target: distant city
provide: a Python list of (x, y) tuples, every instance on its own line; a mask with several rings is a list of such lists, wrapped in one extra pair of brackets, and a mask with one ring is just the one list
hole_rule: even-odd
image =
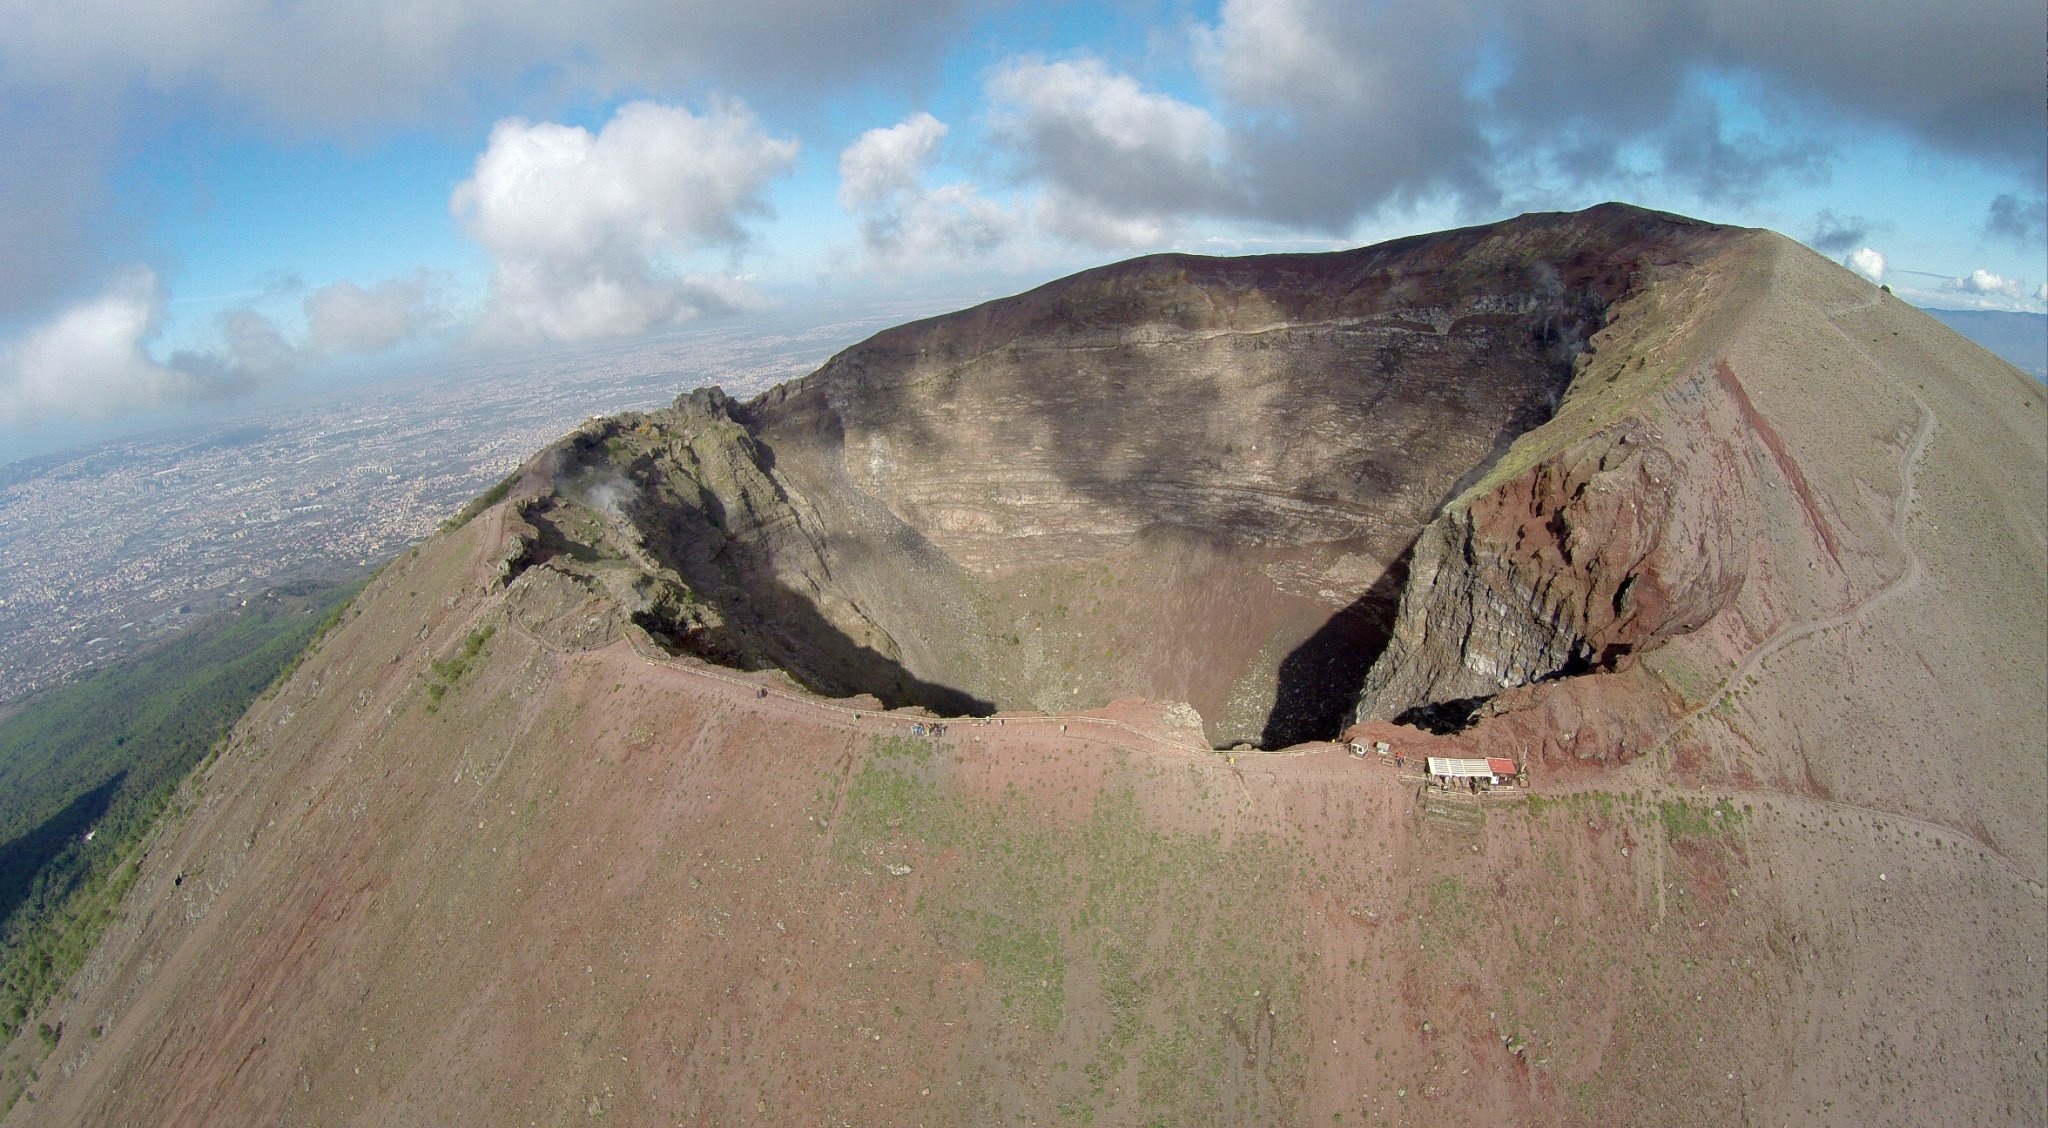
[(741, 398), (813, 369), (831, 354), (899, 317), (893, 314), (781, 335), (730, 327), (516, 362), (476, 363), (420, 381), (391, 381), (259, 413), (245, 412), (212, 425), (132, 438), (0, 466), (0, 706), (54, 685), (78, 672), (145, 648), (201, 618), (295, 579), (339, 579), (365, 570), (428, 535), (466, 501), (588, 416), (661, 406), (689, 388), (715, 383)]

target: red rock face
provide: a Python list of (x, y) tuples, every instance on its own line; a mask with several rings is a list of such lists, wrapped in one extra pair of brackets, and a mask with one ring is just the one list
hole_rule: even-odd
[[(1373, 738), (1453, 755), (1512, 754), (1556, 772), (1652, 757), (1659, 769), (1742, 787), (1768, 784), (1830, 801), (1853, 791), (1876, 803), (1908, 802), (1969, 785), (1966, 764), (1984, 748), (2030, 779), (2040, 774), (2016, 733), (2041, 731), (2039, 687), (2019, 690), (2020, 670), (2039, 668), (2038, 595), (2023, 596), (2008, 561), (2039, 557), (2039, 532), (2000, 484), (2002, 464), (2031, 464), (2040, 447), (2022, 426), (2041, 398), (2016, 372), (1962, 376), (1977, 360), (1915, 336), (1923, 319), (1842, 277), (1812, 255), (1762, 235), (1668, 291), (1633, 296), (1611, 312), (1553, 421), (1523, 436), (1490, 477), (1451, 502), (1418, 540), (1390, 645), (1367, 678), (1355, 718)], [(1991, 402), (2010, 404), (2011, 419), (1983, 414)], [(2031, 817), (2001, 802), (2010, 828)], [(1943, 415), (1971, 422), (1940, 433)]]
[(1702, 488), (1696, 477), (1735, 478), (1724, 465), (1682, 467), (1662, 444), (1634, 429), (1624, 429), (1602, 450), (1581, 448), (1547, 460), (1527, 474), (1474, 502), (1469, 511), (1474, 544), (1529, 589), (1559, 631), (1573, 638), (1573, 666), (1613, 670), (1637, 653), (1698, 628), (1727, 607), (1747, 577), (1739, 509), (1712, 504), (1723, 491)]
[(1361, 719), (1389, 719), (1410, 710), (1455, 700), (1491, 697), (1506, 690), (1563, 676), (1627, 670), (1639, 656), (1701, 628), (1731, 607), (1749, 578), (1752, 506), (1758, 487), (1743, 436), (1720, 426), (1732, 414), (1704, 400), (1659, 429), (1632, 415), (1448, 511), (1417, 546), (1416, 574), (1393, 646), (1368, 681)]
[[(1683, 325), (1658, 344), (1664, 357), (1684, 357), (1682, 373), (1644, 391), (1643, 361), (1660, 353), (1633, 335), (1640, 309), (1619, 314), (1576, 376), (1558, 423), (1524, 437), (1530, 465), (1453, 501), (1419, 539), (1393, 642), (1368, 676), (1355, 719), (1423, 721), (1444, 732), (1487, 718), (1501, 718), (1481, 740), (1528, 755), (1623, 761), (1656, 744), (1683, 710), (1682, 697), (1653, 677), (1628, 676), (1643, 658), (1677, 639), (1717, 626), (1700, 644), (1709, 652), (1753, 633), (1743, 618), (1764, 619), (1803, 597), (1752, 582), (1757, 571), (1789, 583), (1844, 586), (1842, 534), (1771, 422), (1755, 407), (1727, 356), (1702, 353), (1696, 330)], [(1637, 394), (1615, 412), (1598, 402), (1634, 384)], [(1766, 516), (1775, 506), (1790, 515), (1764, 536)], [(1583, 678), (1588, 684), (1534, 689), (1540, 684)]]

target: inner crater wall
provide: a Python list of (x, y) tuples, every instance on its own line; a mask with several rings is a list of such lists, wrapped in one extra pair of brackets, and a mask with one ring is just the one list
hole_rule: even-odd
[(1626, 208), (1585, 221), (1542, 216), (1351, 252), (1238, 259), (1157, 256), (1085, 273), (1023, 295), (888, 331), (840, 354), (815, 373), (742, 405), (703, 392), (661, 412), (612, 420), (578, 440), (557, 475), (573, 504), (608, 514), (609, 555), (672, 578), (675, 591), (646, 600), (643, 617), (671, 646), (737, 665), (777, 665), (816, 690), (950, 711), (1087, 708), (1129, 695), (1193, 704), (1214, 742), (1276, 745), (1336, 735), (1389, 636), (1412, 545), (1444, 503), (1487, 473), (1518, 436), (1550, 419), (1613, 304), (1719, 238), (1721, 230)]

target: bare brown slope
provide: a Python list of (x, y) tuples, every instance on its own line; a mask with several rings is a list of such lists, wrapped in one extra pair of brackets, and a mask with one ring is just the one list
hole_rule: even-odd
[[(1097, 714), (959, 722), (939, 741), (908, 741), (907, 718), (662, 656), (624, 620), (629, 597), (546, 566), (500, 581), (520, 527), (510, 502), (393, 567), (283, 691), (254, 710), (154, 847), (126, 918), (48, 1017), (64, 1034), (9, 1124), (686, 1122), (1167, 1123), (2039, 1123), (2044, 1108), (2041, 855), (2037, 853), (2041, 721), (2038, 577), (2048, 570), (2043, 498), (1994, 483), (1998, 473), (2041, 481), (2042, 399), (1874, 294), (1771, 237), (1752, 237), (1650, 295), (1593, 354), (1651, 375), (1577, 386), (1562, 412), (1465, 494), (1432, 535), (1503, 538), (1540, 481), (1572, 482), (1583, 513), (1618, 522), (1673, 473), (1733, 466), (1761, 509), (1733, 604), (1606, 671), (1535, 682), (1498, 694), (1466, 732), (1439, 738), (1384, 724), (1400, 748), (1531, 752), (1541, 802), (1454, 803), (1333, 748), (1223, 759), (1173, 710), (1127, 702)], [(1482, 582), (1513, 612), (1518, 568), (1549, 567), (1550, 591), (1598, 589), (1570, 563), (1610, 557), (1529, 547), (1418, 570), (1407, 621)], [(1600, 443), (1661, 450), (1670, 464), (1600, 460)], [(1904, 724), (1928, 759), (1863, 724)], [(1614, 610), (1587, 630), (1669, 619)], [(452, 678), (450, 660), (495, 627)]]
[[(1866, 1112), (1957, 1123), (2024, 1120), (2041, 1095), (2030, 1043), (2042, 1000), (2017, 970), (2036, 946), (2027, 887), (1967, 836), (1876, 812), (1758, 792), (1709, 806), (1602, 794), (1538, 807), (1416, 803), (1411, 783), (1339, 751), (1223, 759), (1151, 710), (955, 726), (938, 742), (906, 740), (906, 721), (652, 658), (598, 630), (579, 651), (539, 644), (523, 623), (586, 623), (586, 609), (492, 594), (489, 518), (390, 570), (357, 615), (281, 694), (258, 709), (158, 844), (122, 924), (52, 1014), (64, 1037), (8, 1124), (500, 1124), (538, 1121), (1002, 1123), (1086, 1116), (1098, 1123), (1506, 1123), (1824, 1121)], [(480, 623), (499, 628), (430, 714), (425, 653), (449, 654)]]

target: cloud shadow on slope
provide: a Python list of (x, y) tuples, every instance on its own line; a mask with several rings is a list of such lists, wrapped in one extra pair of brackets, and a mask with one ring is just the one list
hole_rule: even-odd
[[(125, 770), (77, 797), (42, 823), (13, 840), (0, 845), (0, 921), (7, 920), (34, 892), (38, 878), (68, 849), (82, 848), (83, 834), (105, 815), (126, 777)], [(65, 890), (53, 890), (60, 897)]]

